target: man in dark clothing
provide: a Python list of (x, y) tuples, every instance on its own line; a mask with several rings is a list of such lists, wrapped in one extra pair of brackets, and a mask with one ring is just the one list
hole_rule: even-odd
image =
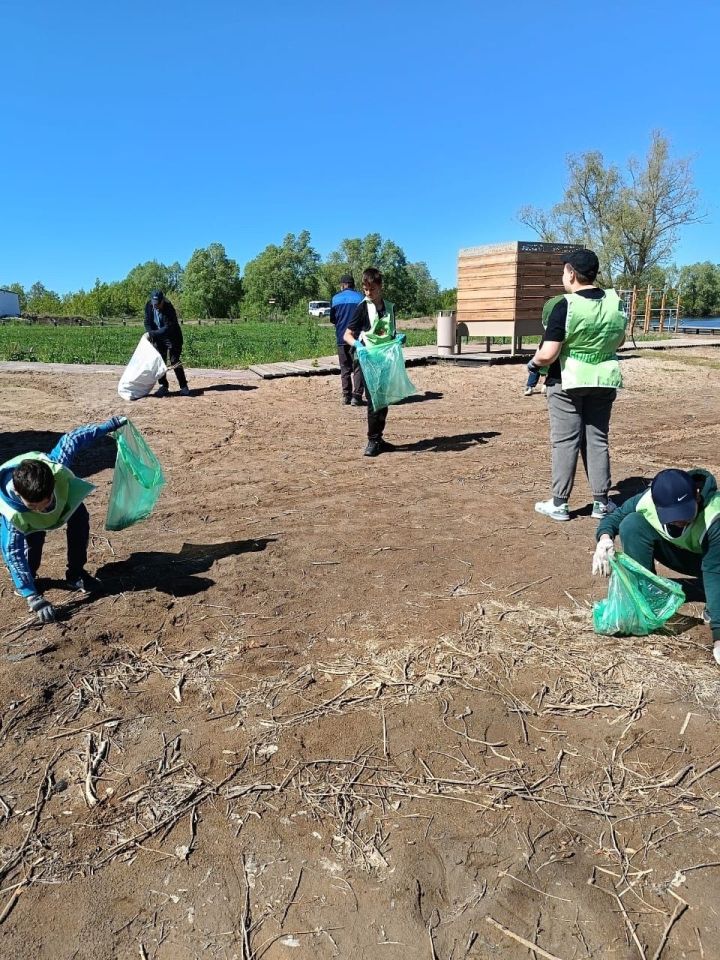
[(609, 559), (614, 555), (614, 539), (619, 533), (625, 553), (653, 573), (656, 560), (673, 570), (700, 579), (706, 598), (703, 620), (709, 624), (714, 645), (713, 656), (720, 665), (720, 496), (714, 476), (704, 469), (696, 468), (688, 472), (676, 469), (666, 469), (657, 474), (648, 490), (632, 498), (601, 521), (596, 532), (597, 545), (593, 559), (592, 572), (607, 576), (610, 571)]
[[(144, 325), (149, 339), (168, 365), (174, 368), (182, 396), (190, 396), (186, 376), (180, 361), (183, 343), (182, 331), (178, 321), (175, 309), (171, 302), (167, 300), (161, 290), (155, 290), (146, 304)], [(169, 394), (168, 378), (164, 376), (158, 380), (160, 385), (154, 396), (163, 397)]]
[[(363, 273), (362, 281), (365, 297), (357, 306), (345, 331), (344, 338), (346, 344), (356, 350), (364, 348), (361, 338), (363, 333), (370, 330), (376, 320), (387, 317), (390, 331), (395, 335), (394, 305), (383, 298), (383, 280), (381, 272), (375, 268), (368, 268)], [(394, 448), (383, 439), (388, 410), (387, 406), (377, 410), (373, 407), (372, 398), (368, 396), (367, 428), (368, 442), (364, 452), (364, 456), (375, 457), (381, 453)]]
[(340, 277), (340, 292), (333, 296), (331, 304), (330, 319), (336, 330), (337, 349), (340, 367), (343, 403), (360, 407), (363, 403), (364, 382), (361, 368), (356, 357), (353, 357), (352, 348), (344, 341), (344, 335), (356, 309), (363, 299), (362, 295), (356, 290), (353, 276), (349, 273)]

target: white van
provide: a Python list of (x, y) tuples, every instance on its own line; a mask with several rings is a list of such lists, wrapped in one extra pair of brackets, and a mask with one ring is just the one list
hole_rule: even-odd
[(330, 301), (319, 300), (317, 301), (310, 301), (308, 307), (309, 315), (313, 317), (330, 317), (331, 304)]

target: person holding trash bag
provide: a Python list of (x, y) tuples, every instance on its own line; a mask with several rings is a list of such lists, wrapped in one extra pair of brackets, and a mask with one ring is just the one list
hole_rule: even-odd
[(16, 594), (24, 598), (41, 623), (50, 623), (56, 620), (55, 608), (38, 591), (35, 580), (41, 561), (46, 532), (66, 526), (67, 544), (66, 582), (70, 590), (91, 593), (98, 589), (99, 583), (85, 571), (89, 538), (89, 514), (82, 500), (94, 489), (93, 485), (75, 476), (69, 467), (80, 450), (123, 426), (128, 419), (123, 416), (115, 416), (103, 423), (78, 428), (64, 435), (49, 454), (33, 452), (15, 457), (0, 466), (0, 542), (3, 558), (14, 582)]
[(549, 365), (546, 386), (552, 449), (552, 498), (535, 504), (535, 511), (553, 520), (566, 521), (570, 519), (568, 501), (573, 487), (578, 455), (586, 443), (586, 468), (593, 495), (592, 517), (600, 519), (608, 512), (608, 494), (611, 484), (609, 449), (609, 423), (617, 389), (623, 384), (616, 352), (625, 339), (626, 318), (616, 292), (612, 289), (604, 290), (595, 284), (599, 269), (599, 260), (593, 251), (581, 248), (564, 257), (563, 285), (567, 294), (558, 299), (549, 316), (543, 340), (528, 366), (530, 370)]
[(625, 553), (648, 571), (653, 572), (657, 561), (673, 570), (699, 579), (706, 598), (703, 620), (709, 625), (712, 636), (714, 658), (720, 665), (720, 493), (714, 476), (705, 469), (695, 468), (689, 471), (670, 469), (660, 471), (652, 481), (649, 489), (629, 500), (619, 508), (602, 519), (596, 533), (597, 544), (592, 563), (592, 573), (607, 576), (610, 571), (610, 558), (615, 555), (614, 540), (619, 534)]
[[(169, 366), (173, 365), (180, 389), (180, 394), (187, 397), (191, 396), (183, 367), (179, 362), (183, 345), (183, 337), (175, 309), (171, 302), (166, 299), (162, 290), (154, 290), (145, 306), (145, 319), (144, 324), (149, 340), (158, 351)], [(153, 396), (164, 397), (169, 394), (167, 375), (158, 380), (160, 386)]]
[[(394, 305), (383, 298), (383, 279), (380, 271), (372, 267), (363, 271), (362, 280), (364, 298), (357, 306), (344, 334), (344, 341), (358, 353), (365, 348), (362, 341), (363, 334), (368, 331), (379, 320), (387, 318), (388, 330), (394, 336), (395, 332)], [(375, 457), (386, 451), (394, 448), (383, 439), (388, 410), (387, 405), (376, 410), (368, 390), (367, 425), (368, 442), (364, 452), (364, 456)]]
[(352, 274), (344, 274), (339, 278), (340, 291), (334, 295), (331, 302), (330, 319), (335, 328), (340, 369), (343, 404), (362, 407), (364, 387), (363, 375), (356, 356), (352, 355), (352, 348), (344, 340), (344, 333), (358, 305), (364, 298), (355, 288), (355, 282)]

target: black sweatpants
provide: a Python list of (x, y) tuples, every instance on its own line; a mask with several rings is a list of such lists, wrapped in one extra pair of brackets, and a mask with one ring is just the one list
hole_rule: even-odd
[(338, 345), (338, 356), (340, 367), (342, 393), (345, 398), (354, 397), (358, 400), (362, 398), (365, 387), (362, 370), (352, 347), (343, 343)]
[[(180, 360), (182, 349), (182, 343), (171, 342), (162, 340), (157, 340), (152, 343), (160, 354), (167, 365), (171, 366), (175, 364)], [(187, 388), (188, 385), (183, 366), (179, 364), (174, 370), (180, 389)], [(167, 387), (168, 383), (167, 376), (162, 376), (158, 381), (161, 386)]]
[[(67, 554), (66, 576), (70, 580), (79, 578), (85, 567), (87, 560), (87, 551), (89, 540), (89, 514), (85, 505), (81, 503), (71, 516), (66, 524)], [(26, 536), (28, 562), (32, 575), (36, 576), (40, 566), (46, 536), (46, 532), (35, 532)]]

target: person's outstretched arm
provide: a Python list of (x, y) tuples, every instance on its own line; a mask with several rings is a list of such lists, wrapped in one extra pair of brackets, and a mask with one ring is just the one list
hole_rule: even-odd
[(49, 454), (49, 459), (63, 466), (70, 467), (75, 457), (80, 450), (124, 425), (127, 421), (126, 416), (115, 416), (102, 423), (80, 427), (64, 435)]

